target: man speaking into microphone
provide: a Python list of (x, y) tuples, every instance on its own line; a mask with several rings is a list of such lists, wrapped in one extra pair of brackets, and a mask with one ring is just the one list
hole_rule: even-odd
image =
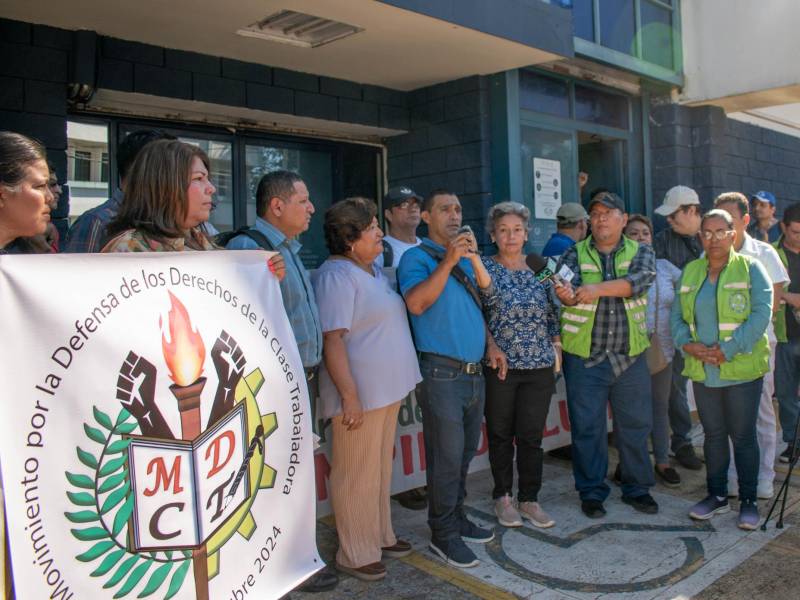
[(622, 473), (622, 500), (638, 511), (649, 514), (657, 514), (658, 506), (648, 491), (654, 484), (654, 472), (649, 458), (647, 441), (652, 427), (652, 404), (650, 390), (650, 375), (643, 352), (649, 345), (645, 322), (647, 292), (655, 277), (655, 253), (649, 245), (642, 245), (622, 235), (627, 219), (624, 202), (616, 194), (605, 192), (593, 197), (588, 208), (592, 234), (566, 251), (559, 262), (559, 267), (567, 266), (574, 274), (572, 282), (554, 283), (555, 293), (563, 305), (560, 319), (565, 378), (572, 437), (575, 486), (580, 495), (582, 512), (592, 519), (605, 516), (603, 503), (611, 491), (605, 480), (608, 466), (606, 405), (611, 404)]

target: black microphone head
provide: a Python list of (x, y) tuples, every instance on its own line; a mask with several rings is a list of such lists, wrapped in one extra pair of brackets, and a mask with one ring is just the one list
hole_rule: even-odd
[(547, 261), (541, 256), (535, 253), (527, 254), (525, 261), (527, 265), (534, 273), (538, 273), (547, 267)]

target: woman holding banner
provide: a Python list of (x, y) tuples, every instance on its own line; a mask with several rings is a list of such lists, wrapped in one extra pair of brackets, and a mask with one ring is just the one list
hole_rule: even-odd
[[(543, 454), (541, 445), (552, 394), (555, 388), (555, 373), (560, 357), (560, 334), (555, 308), (550, 298), (548, 281), (538, 281), (525, 259), (524, 247), (528, 239), (529, 209), (518, 202), (501, 202), (490, 209), (487, 221), (488, 232), (498, 249), (498, 255), (482, 258), (495, 286), (497, 301), (485, 308), (489, 331), (509, 362), (507, 372), (485, 366), (486, 388), (485, 414), (487, 425), (490, 464), (494, 481), (495, 513), (500, 524), (507, 527), (520, 527), (523, 517), (539, 528), (553, 527), (554, 522), (537, 501), (542, 482)], [(517, 503), (512, 502), (515, 445), (516, 449), (518, 479)]]
[(704, 450), (707, 473), (708, 496), (692, 507), (689, 514), (692, 519), (706, 520), (730, 510), (727, 495), (727, 474), (730, 458), (728, 438), (732, 441), (734, 458), (738, 475), (740, 507), (738, 527), (752, 531), (758, 526), (757, 487), (759, 460), (756, 427), (763, 377), (769, 368), (769, 348), (766, 331), (772, 315), (772, 283), (763, 266), (757, 261), (734, 251), (735, 232), (730, 213), (715, 208), (705, 214), (701, 222), (701, 233), (705, 256), (686, 264), (680, 279), (679, 300), (673, 304), (671, 312), (671, 330), (675, 346), (683, 352), (685, 359), (684, 374), (692, 380), (699, 416), (705, 432)]
[(382, 252), (382, 233), (377, 223), (375, 203), (365, 198), (349, 198), (333, 205), (325, 214), (324, 228), (326, 243), (331, 255), (314, 275), (313, 280), (323, 332), (323, 367), (320, 374), (321, 417), (332, 419), (331, 499), (340, 543), (336, 558), (336, 568), (361, 580), (374, 581), (386, 576), (381, 557), (403, 557), (411, 552), (411, 544), (396, 538), (391, 524), (390, 495), (394, 443), (400, 401), (417, 385), (421, 377), (409, 329), (404, 301), (390, 286), (382, 271), (374, 267), (373, 262)]
[[(38, 142), (16, 133), (1, 131), (0, 136), (0, 254), (26, 254), (50, 251), (45, 244), (37, 244), (50, 222), (50, 206), (54, 198), (49, 186), (50, 175), (44, 147)], [(4, 548), (4, 558), (0, 572), (0, 593), (5, 598), (14, 598), (9, 552), (5, 529), (5, 504), (0, 481), (0, 535)]]

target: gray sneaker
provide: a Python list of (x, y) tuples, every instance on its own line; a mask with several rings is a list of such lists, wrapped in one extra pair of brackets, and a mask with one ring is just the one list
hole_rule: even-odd
[(549, 528), (554, 526), (555, 522), (541, 507), (538, 502), (525, 501), (527, 502), (520, 502), (518, 507), (519, 513), (522, 517), (529, 520), (535, 527), (542, 528)]
[(519, 527), (523, 524), (519, 513), (515, 507), (509, 495), (504, 495), (503, 497), (499, 498), (495, 501), (494, 511), (500, 524), (506, 527)]

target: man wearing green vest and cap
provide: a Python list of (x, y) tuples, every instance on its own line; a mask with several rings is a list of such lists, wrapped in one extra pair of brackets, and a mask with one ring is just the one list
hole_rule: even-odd
[(800, 318), (800, 202), (785, 208), (781, 224), (782, 234), (778, 241), (774, 244), (783, 263), (789, 272), (790, 283), (788, 287), (781, 295), (782, 303), (774, 318), (775, 332), (778, 341), (776, 355), (775, 382), (776, 394), (779, 405), (779, 419), (782, 431), (782, 437), (787, 446), (779, 458), (781, 462), (787, 463), (791, 461), (793, 452), (797, 450), (794, 437), (796, 425), (800, 411), (800, 399), (797, 394), (800, 383)]
[(622, 234), (627, 221), (624, 203), (616, 194), (604, 192), (593, 197), (588, 207), (592, 235), (567, 250), (560, 260), (559, 267), (566, 266), (575, 274), (571, 283), (560, 283), (555, 286), (556, 295), (562, 303), (561, 324), (565, 377), (573, 447), (573, 470), (582, 510), (590, 519), (605, 516), (603, 503), (611, 491), (605, 480), (608, 467), (606, 406), (610, 401), (621, 465), (623, 501), (642, 513), (653, 514), (658, 513), (658, 506), (648, 491), (655, 484), (653, 467), (648, 454), (648, 440), (652, 425), (652, 403), (650, 393), (650, 375), (643, 352), (649, 345), (645, 322), (647, 290), (655, 278), (655, 253), (649, 245), (640, 245)]

